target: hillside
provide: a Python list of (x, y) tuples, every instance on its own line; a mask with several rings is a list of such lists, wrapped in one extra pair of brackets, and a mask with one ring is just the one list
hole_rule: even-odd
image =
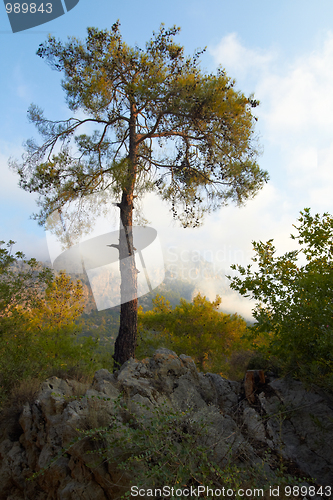
[(209, 492), (226, 491), (228, 497), (243, 498), (246, 489), (246, 498), (272, 498), (286, 499), (331, 498), (333, 479), (332, 429), (333, 411), (332, 400), (314, 386), (310, 392), (299, 382), (288, 379), (266, 378), (252, 388), (252, 394), (247, 393), (245, 384), (230, 381), (216, 374), (198, 372), (191, 357), (160, 348), (152, 356), (141, 361), (129, 360), (113, 375), (106, 369), (96, 371), (92, 384), (84, 384), (73, 379), (49, 378), (24, 405), (15, 417), (8, 415), (3, 422), (0, 443), (0, 500), (119, 500), (132, 487), (141, 489), (140, 497), (161, 499), (169, 496), (155, 490), (164, 486), (180, 491), (174, 498), (184, 498), (189, 490), (194, 491), (193, 496), (209, 500), (226, 495)]

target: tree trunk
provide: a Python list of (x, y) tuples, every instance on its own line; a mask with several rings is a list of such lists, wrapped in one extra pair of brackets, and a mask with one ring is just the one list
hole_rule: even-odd
[(133, 243), (133, 233), (132, 229), (133, 213), (133, 198), (137, 167), (136, 123), (136, 113), (135, 107), (133, 104), (131, 113), (130, 126), (129, 163), (127, 174), (127, 179), (124, 180), (124, 186), (121, 203), (118, 204), (120, 211), (119, 261), (120, 265), (121, 285), (121, 300), (120, 323), (119, 333), (115, 342), (114, 357), (114, 371), (120, 368), (123, 363), (129, 359), (135, 357), (135, 351), (137, 340), (137, 311), (138, 307), (137, 292), (137, 272), (135, 261), (135, 253)]
[(133, 244), (132, 219), (132, 206), (126, 205), (125, 197), (123, 193), (122, 201), (119, 205), (121, 213), (121, 221), (119, 243), (119, 253), (121, 284), (121, 300), (120, 323), (119, 333), (115, 342), (114, 361), (114, 371), (120, 368), (121, 365), (130, 358), (134, 358), (137, 338), (137, 272)]

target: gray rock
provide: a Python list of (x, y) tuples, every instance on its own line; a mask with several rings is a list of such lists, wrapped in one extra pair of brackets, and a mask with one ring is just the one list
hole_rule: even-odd
[(262, 407), (265, 411), (267, 420), (267, 432), (271, 440), (271, 446), (287, 460), (291, 460), (304, 472), (322, 484), (333, 485), (333, 408), (328, 398), (319, 394), (314, 390), (306, 390), (302, 383), (288, 378), (289, 379), (277, 379), (269, 384), (275, 394), (267, 396), (260, 394), (259, 399)]
[(241, 388), (241, 384), (237, 382), (228, 380), (216, 374), (208, 373), (205, 375), (210, 378), (215, 388), (216, 394), (215, 404), (219, 407), (222, 411), (227, 413), (236, 411), (238, 404), (238, 396), (240, 392)]
[(266, 434), (266, 430), (263, 422), (260, 416), (253, 408), (248, 407), (244, 409), (243, 415), (244, 421), (247, 428), (248, 433), (250, 437), (264, 443), (268, 442), (267, 441)]
[[(52, 377), (43, 384), (35, 402), (24, 406), (18, 421), (23, 433), (14, 442), (7, 438), (0, 442), (0, 500), (88, 500), (107, 500), (119, 497), (125, 493), (132, 477), (117, 468), (117, 459), (99, 462), (95, 441), (82, 439), (68, 449), (69, 444), (82, 435), (77, 429), (86, 430), (98, 427), (107, 427), (116, 421), (119, 433), (132, 418), (135, 426), (144, 419), (148, 422), (163, 404), (182, 415), (190, 429), (203, 429), (196, 436), (196, 446), (203, 445), (208, 447), (210, 455), (222, 467), (231, 461), (245, 468), (250, 464), (269, 473), (272, 478), (277, 477), (260, 455), (262, 448), (271, 448), (273, 453), (293, 462), (306, 474), (316, 478), (318, 484), (333, 484), (333, 405), (332, 400), (315, 388), (309, 392), (300, 382), (284, 379), (274, 379), (258, 396), (260, 408), (251, 407), (246, 400), (242, 401), (241, 384), (227, 380), (216, 374), (199, 374), (192, 359), (183, 354), (179, 356), (167, 349), (158, 349), (152, 357), (139, 361), (130, 358), (115, 375), (104, 369), (97, 371), (90, 387), (82, 387), (74, 382)], [(68, 451), (33, 481), (26, 481), (29, 476), (47, 466), (65, 447)]]

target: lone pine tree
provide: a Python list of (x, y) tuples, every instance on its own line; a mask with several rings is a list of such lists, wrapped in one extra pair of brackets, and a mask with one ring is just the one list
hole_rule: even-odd
[[(220, 67), (215, 74), (203, 74), (199, 67), (200, 51), (189, 57), (184, 56), (184, 48), (174, 42), (174, 37), (181, 29), (174, 27), (168, 30), (162, 25), (143, 49), (129, 46), (122, 39), (119, 22), (112, 26), (111, 31), (88, 28), (85, 43), (73, 38), (64, 44), (51, 36), (39, 47), (37, 54), (48, 61), (52, 68), (63, 73), (64, 77), (62, 84), (69, 108), (75, 113), (72, 118), (60, 121), (48, 121), (37, 106), (33, 105), (28, 110), (30, 121), (35, 124), (44, 141), (42, 146), (28, 140), (22, 163), (13, 165), (20, 176), (20, 186), (27, 191), (40, 193), (41, 212), (34, 216), (42, 225), (53, 211), (62, 210), (75, 199), (83, 200), (87, 195), (111, 190), (120, 212), (121, 228), (118, 246), (121, 278), (121, 296), (126, 297), (130, 288), (134, 299), (121, 304), (120, 329), (115, 345), (114, 359), (116, 368), (135, 354), (137, 327), (137, 274), (132, 232), (134, 200), (153, 190), (170, 203), (173, 216), (185, 227), (199, 225), (205, 212), (217, 209), (231, 201), (241, 204), (255, 195), (268, 179), (267, 172), (261, 170), (257, 163), (258, 152), (254, 135), (254, 118), (252, 111), (259, 103), (251, 97), (246, 97), (234, 88), (235, 84)], [(89, 135), (85, 132), (88, 125), (97, 128)]]

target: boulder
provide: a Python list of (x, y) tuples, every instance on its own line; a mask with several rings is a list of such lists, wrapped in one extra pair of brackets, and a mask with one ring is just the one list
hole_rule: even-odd
[(293, 461), (304, 473), (310, 476), (321, 484), (333, 485), (333, 404), (330, 398), (315, 387), (310, 390), (306, 390), (301, 382), (288, 378), (275, 380), (268, 385), (274, 390), (273, 394), (266, 396), (263, 392), (259, 396), (261, 405), (265, 413), (267, 433), (270, 439), (269, 444), (271, 448), (279, 452), (283, 458)]

